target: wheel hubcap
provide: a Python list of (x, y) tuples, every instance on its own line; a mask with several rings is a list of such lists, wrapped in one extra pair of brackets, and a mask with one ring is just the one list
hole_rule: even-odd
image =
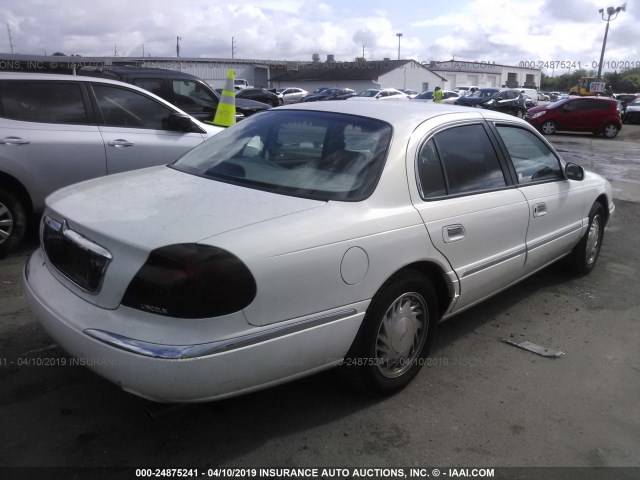
[(596, 215), (593, 220), (589, 229), (587, 240), (586, 249), (586, 261), (589, 266), (594, 263), (597, 257), (599, 249), (600, 239), (600, 216)]
[(617, 129), (615, 126), (611, 125), (610, 125), (606, 127), (605, 131), (605, 135), (608, 137), (612, 137), (616, 135)]
[(404, 294), (394, 301), (385, 314), (380, 325), (376, 341), (376, 364), (381, 374), (388, 378), (397, 378), (410, 369), (422, 350), (427, 335), (428, 325), (428, 312), (426, 303), (420, 294), (414, 292)]
[(4, 243), (8, 239), (12, 232), (14, 223), (13, 218), (10, 211), (4, 204), (0, 203), (0, 244)]

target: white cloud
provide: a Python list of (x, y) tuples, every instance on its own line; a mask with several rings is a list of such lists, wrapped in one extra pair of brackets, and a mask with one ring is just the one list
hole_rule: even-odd
[[(435, 8), (421, 0), (404, 0), (401, 6), (390, 5), (382, 0), (361, 0), (345, 3), (338, 0), (235, 0), (231, 2), (214, 2), (210, 0), (156, 0), (152, 2), (121, 0), (86, 2), (78, 0), (59, 0), (55, 3), (41, 0), (4, 0), (0, 5), (0, 22), (10, 24), (16, 53), (30, 54), (61, 52), (89, 56), (111, 55), (116, 47), (121, 56), (139, 56), (143, 50), (153, 56), (175, 56), (176, 35), (181, 37), (182, 56), (227, 58), (231, 53), (231, 37), (235, 38), (236, 58), (310, 60), (312, 53), (334, 54), (337, 60), (348, 60), (361, 55), (363, 45), (367, 59), (396, 58), (398, 45), (396, 33), (401, 32), (401, 57), (419, 60), (443, 60), (453, 57), (469, 60), (481, 60), (515, 64), (527, 60), (571, 60), (589, 63), (598, 59), (605, 25), (598, 13), (600, 0), (448, 0)], [(607, 48), (607, 58), (636, 61), (640, 58), (637, 19), (639, 15), (635, 2), (611, 24)], [(0, 51), (8, 52), (10, 48), (7, 35), (0, 35)]]

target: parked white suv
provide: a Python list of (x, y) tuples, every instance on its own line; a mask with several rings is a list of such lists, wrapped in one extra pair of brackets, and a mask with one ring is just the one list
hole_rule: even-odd
[(45, 197), (61, 187), (100, 176), (172, 162), (189, 150), (223, 129), (199, 122), (169, 103), (145, 90), (122, 82), (92, 77), (29, 73), (0, 73), (0, 259), (20, 242), (25, 233), (28, 219), (43, 212)]

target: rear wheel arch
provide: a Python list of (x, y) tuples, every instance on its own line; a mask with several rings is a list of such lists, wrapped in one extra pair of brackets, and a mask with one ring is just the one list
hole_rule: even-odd
[(434, 262), (422, 260), (406, 265), (391, 275), (387, 281), (401, 276), (408, 271), (417, 271), (422, 274), (430, 280), (435, 291), (438, 305), (438, 318), (441, 318), (448, 309), (454, 297), (454, 288), (441, 266)]
[(25, 189), (12, 177), (5, 174), (0, 174), (0, 258), (4, 257), (22, 242), (26, 232), (28, 220), (31, 213), (31, 201)]
[(397, 392), (409, 384), (424, 364), (435, 338), (439, 319), (437, 294), (431, 280), (416, 268), (406, 267), (393, 274), (382, 284), (373, 297), (358, 331), (349, 350), (345, 356), (344, 362), (338, 371), (342, 378), (357, 389), (372, 395), (387, 395)]
[(21, 182), (14, 177), (4, 172), (0, 172), (0, 185), (6, 190), (17, 198), (21, 203), (27, 215), (31, 216), (33, 212), (33, 203), (27, 190)]

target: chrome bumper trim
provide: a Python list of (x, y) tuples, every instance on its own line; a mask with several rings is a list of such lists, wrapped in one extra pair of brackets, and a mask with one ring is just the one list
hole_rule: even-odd
[(147, 342), (130, 338), (114, 333), (98, 329), (85, 329), (84, 333), (95, 339), (112, 346), (138, 355), (162, 359), (174, 360), (179, 359), (192, 359), (230, 351), (250, 346), (304, 330), (347, 318), (358, 313), (355, 309), (347, 309), (333, 313), (319, 316), (289, 324), (265, 329), (260, 331), (237, 337), (213, 342), (193, 345), (165, 345)]

